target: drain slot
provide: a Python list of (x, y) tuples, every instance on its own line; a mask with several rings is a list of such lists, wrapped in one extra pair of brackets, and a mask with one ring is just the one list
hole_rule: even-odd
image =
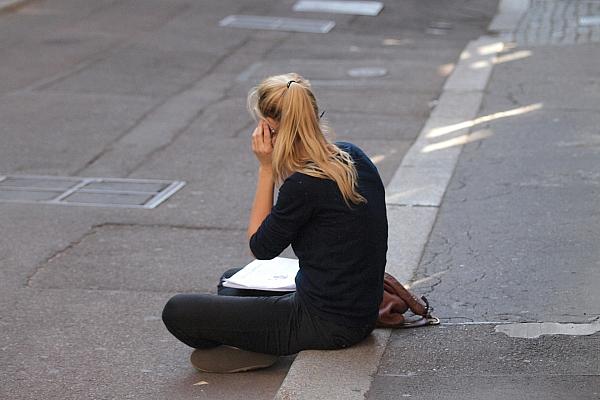
[(174, 181), (143, 179), (71, 177), (35, 176), (0, 176), (0, 202), (47, 204), (112, 207), (142, 208), (153, 209), (166, 200), (186, 184), (182, 181)]
[(299, 12), (311, 12), (334, 13), (356, 15), (374, 16), (378, 15), (383, 8), (383, 3), (372, 1), (323, 1), (301, 0), (294, 5), (293, 10)]
[(230, 15), (219, 22), (219, 26), (238, 28), (286, 31), (313, 33), (327, 33), (335, 26), (335, 22), (328, 20), (318, 20), (294, 18), (288, 18), (261, 16), (239, 15)]

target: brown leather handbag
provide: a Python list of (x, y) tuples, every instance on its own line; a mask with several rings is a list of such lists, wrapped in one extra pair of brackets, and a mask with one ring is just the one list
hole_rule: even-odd
[[(438, 325), (441, 321), (431, 314), (431, 308), (428, 301), (424, 296), (418, 298), (393, 277), (393, 276), (385, 272), (384, 277), (384, 286), (383, 299), (379, 307), (379, 315), (376, 326), (380, 328), (406, 328), (430, 325)], [(407, 316), (405, 314), (409, 310), (415, 315)]]

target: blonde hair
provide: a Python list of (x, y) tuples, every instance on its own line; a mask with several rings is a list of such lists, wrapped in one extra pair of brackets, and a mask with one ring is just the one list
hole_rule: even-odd
[(320, 121), (316, 99), (311, 90), (309, 81), (294, 73), (271, 76), (252, 89), (248, 96), (248, 109), (255, 119), (271, 118), (279, 122), (272, 157), (273, 172), (276, 182), (281, 182), (294, 172), (300, 172), (314, 177), (330, 179), (335, 181), (347, 205), (366, 203), (366, 199), (357, 191), (357, 171), (350, 155), (331, 142), (325, 135), (330, 129)]

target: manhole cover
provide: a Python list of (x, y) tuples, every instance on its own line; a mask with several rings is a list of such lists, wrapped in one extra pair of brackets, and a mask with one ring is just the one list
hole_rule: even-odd
[(378, 15), (383, 8), (383, 3), (372, 1), (323, 1), (301, 0), (294, 5), (293, 10), (300, 12), (314, 12), (335, 13), (355, 15), (359, 15), (374, 16)]
[(257, 29), (287, 31), (313, 33), (327, 33), (335, 26), (335, 22), (328, 20), (319, 20), (292, 18), (286, 18), (262, 16), (238, 15), (230, 15), (219, 22), (219, 26), (250, 29)]
[(0, 202), (34, 203), (91, 206), (140, 208), (151, 209), (156, 207), (171, 196), (186, 184), (182, 181), (174, 181), (139, 179), (71, 177), (37, 176), (0, 176)]
[(362, 67), (360, 68), (354, 68), (347, 71), (348, 75), (352, 77), (361, 78), (381, 77), (386, 75), (388, 71), (384, 68), (380, 67)]

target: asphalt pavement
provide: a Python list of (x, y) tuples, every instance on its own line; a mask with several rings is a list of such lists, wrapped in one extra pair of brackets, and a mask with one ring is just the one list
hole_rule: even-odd
[[(411, 282), (413, 289), (429, 298), (442, 320), (442, 326), (421, 330), (393, 332), (367, 397), (371, 399), (415, 398), (420, 399), (600, 399), (600, 258), (597, 241), (600, 236), (600, 129), (600, 72), (600, 43), (586, 26), (573, 38), (556, 27), (575, 27), (585, 14), (570, 13), (582, 6), (576, 2), (533, 2), (498, 57), (477, 117), (470, 121), (470, 131), (422, 256)], [(450, 126), (438, 135), (440, 142), (457, 127)]]
[[(431, 116), (466, 44), (484, 35), (497, 9), (496, 1), (388, 1), (378, 17), (292, 11), (293, 1), (92, 1), (50, 0), (29, 2), (0, 14), (0, 175), (39, 175), (183, 180), (187, 185), (153, 210), (0, 202), (0, 299), (4, 307), (0, 319), (0, 397), (10, 399), (140, 398), (270, 399), (277, 393), (295, 357), (284, 357), (271, 369), (235, 375), (199, 374), (187, 363), (191, 350), (170, 336), (159, 319), (162, 306), (173, 293), (213, 292), (221, 271), (250, 262), (244, 227), (253, 196), (256, 165), (248, 140), (253, 124), (244, 107), (248, 88), (270, 74), (295, 71), (309, 78), (338, 139), (356, 142), (376, 163), (386, 184), (391, 184), (404, 157)], [(593, 27), (571, 40), (570, 34), (547, 44), (559, 25), (543, 22), (557, 16), (572, 22), (571, 8), (546, 2), (554, 12), (533, 2), (516, 30), (517, 44), (501, 50), (482, 104), (436, 218), (428, 243), (410, 280), (417, 291), (428, 295), (446, 326), (393, 333), (385, 340), (378, 372), (367, 377), (368, 398), (566, 398), (598, 399), (598, 335), (515, 338), (496, 331), (497, 326), (528, 322), (594, 323), (598, 317), (598, 162), (598, 47)], [(219, 27), (222, 18), (239, 14), (334, 20), (337, 26), (325, 34)], [(383, 76), (358, 77), (351, 72), (363, 69), (384, 71)], [(337, 381), (321, 375), (323, 383), (335, 388)], [(577, 15), (595, 12), (592, 4)], [(292, 367), (293, 374), (311, 372)]]

